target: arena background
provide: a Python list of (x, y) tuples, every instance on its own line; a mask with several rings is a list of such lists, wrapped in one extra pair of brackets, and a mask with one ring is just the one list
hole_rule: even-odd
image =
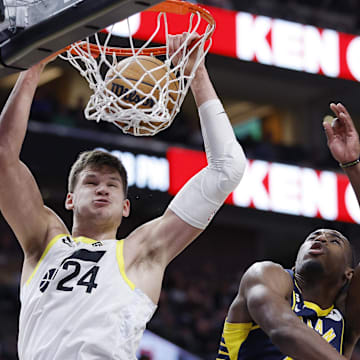
[[(328, 106), (331, 101), (341, 101), (347, 106), (358, 127), (360, 118), (360, 64), (359, 36), (360, 28), (360, 7), (357, 0), (235, 0), (213, 0), (202, 3), (223, 19), (236, 19), (236, 25), (219, 21), (216, 35), (218, 40), (214, 43), (215, 53), (208, 55), (207, 64), (211, 76), (233, 124), (237, 136), (250, 160), (247, 180), (236, 190), (205, 232), (168, 267), (158, 310), (148, 326), (149, 330), (139, 352), (140, 359), (214, 359), (227, 309), (236, 292), (239, 281), (245, 269), (255, 261), (270, 260), (292, 267), (299, 245), (308, 233), (319, 227), (336, 228), (349, 237), (359, 256), (360, 244), (359, 213), (345, 178), (329, 153), (321, 124), (324, 116), (330, 113)], [(137, 138), (124, 135), (111, 124), (94, 124), (85, 120), (82, 111), (89, 95), (87, 84), (69, 64), (57, 59), (45, 71), (33, 104), (29, 128), (21, 157), (35, 175), (47, 205), (55, 209), (71, 227), (71, 214), (65, 211), (63, 205), (66, 193), (67, 170), (80, 151), (100, 147), (113, 151), (124, 158), (129, 171), (132, 215), (124, 221), (119, 236), (124, 236), (141, 223), (161, 214), (184, 179), (205, 164), (196, 110), (191, 95), (187, 97), (181, 112), (171, 127), (152, 138)], [(18, 292), (22, 253), (8, 225), (1, 218), (0, 229), (0, 360), (16, 360), (17, 325), (19, 309)], [(299, 38), (301, 31), (329, 36), (329, 43), (324, 40), (321, 48), (306, 48), (304, 38)], [(11, 75), (0, 80), (0, 99), (3, 106), (17, 76)], [(294, 31), (292, 35), (296, 45), (286, 52), (282, 49), (282, 41), (291, 41), (277, 34), (282, 25)], [(255, 21), (249, 14), (260, 15), (268, 28), (261, 39), (262, 26), (245, 23), (250, 18)], [(314, 62), (299, 62), (300, 54), (316, 57)], [(342, 45), (336, 51), (330, 44), (335, 35)], [(244, 41), (234, 45), (235, 32)], [(360, 359), (360, 350), (356, 350), (352, 359)], [(247, 42), (253, 45), (251, 51), (244, 47)], [(251, 33), (240, 32), (249, 25)], [(333, 29), (337, 32), (328, 32), (319, 29)]]

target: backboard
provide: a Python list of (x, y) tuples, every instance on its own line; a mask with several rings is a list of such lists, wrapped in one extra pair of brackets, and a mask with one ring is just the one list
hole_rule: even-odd
[(0, 77), (8, 74), (26, 69), (55, 52), (74, 42), (82, 39), (114, 23), (122, 20), (135, 13), (140, 12), (151, 6), (161, 2), (161, 0), (145, 0), (141, 1), (135, 0), (0, 0)]

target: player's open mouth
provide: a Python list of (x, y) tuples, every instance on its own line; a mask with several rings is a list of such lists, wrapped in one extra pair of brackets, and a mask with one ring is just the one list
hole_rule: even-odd
[(309, 251), (310, 254), (315, 255), (319, 255), (324, 254), (324, 247), (321, 242), (314, 242), (311, 247)]

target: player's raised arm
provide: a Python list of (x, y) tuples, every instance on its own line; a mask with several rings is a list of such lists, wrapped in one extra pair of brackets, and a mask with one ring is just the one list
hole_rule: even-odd
[(203, 62), (199, 67), (191, 86), (192, 92), (198, 107), (201, 127), (208, 164), (209, 165), (196, 175), (183, 187), (170, 204), (168, 209), (163, 218), (165, 225), (167, 220), (178, 233), (173, 237), (168, 235), (163, 238), (164, 248), (167, 252), (165, 261), (169, 261), (194, 239), (186, 234), (182, 235), (184, 230), (193, 229), (193, 235), (198, 235), (208, 224), (228, 196), (238, 185), (244, 173), (246, 162), (244, 153), (234, 134), (230, 121), (214, 89)]
[(52, 219), (55, 226), (63, 226), (53, 213), (44, 206), (39, 189), (32, 175), (26, 166), (21, 162), (19, 157), (27, 126), (32, 101), (44, 64), (39, 64), (26, 71), (21, 73), (1, 114), (0, 123), (0, 210), (13, 230), (23, 249), (27, 258), (33, 257), (35, 262), (46, 246), (49, 225)]
[[(148, 259), (158, 270), (158, 274), (162, 277), (163, 271), (168, 263), (188, 245), (204, 230), (227, 197), (238, 185), (243, 175), (246, 164), (246, 159), (243, 151), (236, 139), (228, 117), (221, 103), (216, 94), (203, 62), (197, 70), (191, 86), (192, 91), (197, 104), (208, 163), (206, 167), (187, 182), (170, 204), (164, 215), (142, 226), (130, 235), (130, 241), (125, 243), (127, 248), (133, 248), (129, 252), (137, 258), (136, 262)], [(182, 39), (181, 35), (172, 37), (170, 52), (177, 47), (176, 42), (181, 43)], [(160, 289), (154, 290), (154, 285), (149, 291), (158, 293), (151, 297), (156, 301)], [(192, 67), (191, 58), (188, 66)]]
[[(359, 136), (351, 117), (345, 106), (340, 103), (334, 104), (329, 105), (337, 118), (332, 124), (324, 123), (324, 126), (328, 141), (328, 146), (334, 158), (344, 170), (350, 181), (360, 205), (360, 149)], [(356, 343), (360, 336), (360, 269), (358, 265), (350, 284), (347, 296), (346, 305), (346, 329), (344, 345), (345, 355), (350, 357)]]
[(323, 124), (326, 134), (328, 142), (328, 146), (334, 159), (338, 162), (340, 167), (345, 171), (351, 183), (357, 197), (359, 204), (360, 202), (360, 163), (359, 159), (360, 155), (360, 146), (358, 133), (355, 127), (351, 117), (345, 106), (340, 103), (337, 104), (333, 103), (329, 106), (336, 116), (336, 120), (331, 123), (325, 122)]
[[(228, 117), (214, 89), (203, 60), (197, 70), (190, 86), (198, 108), (202, 133), (208, 162), (208, 166), (201, 171), (190, 180), (173, 199), (163, 217), (159, 219), (153, 238), (158, 240), (159, 249), (163, 252), (163, 260), (166, 265), (193, 240), (208, 224), (228, 196), (238, 185), (243, 175), (246, 164), (246, 159), (243, 151), (236, 139)], [(181, 45), (184, 35), (173, 36), (170, 45), (170, 53)], [(188, 69), (191, 69), (193, 57), (189, 58)]]
[(292, 295), (293, 285), (291, 277), (280, 265), (270, 262), (257, 263), (250, 267), (243, 277), (240, 284), (239, 291), (229, 310), (227, 321), (228, 325), (241, 323), (246, 324), (257, 324), (269, 337), (272, 343), (277, 346), (282, 353), (295, 359), (312, 360), (325, 359), (329, 360), (336, 359), (345, 359), (317, 333), (300, 320), (295, 314), (291, 308), (290, 299)]

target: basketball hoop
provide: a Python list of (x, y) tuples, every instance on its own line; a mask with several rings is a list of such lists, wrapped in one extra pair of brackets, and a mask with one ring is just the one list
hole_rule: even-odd
[[(167, 0), (143, 12), (152, 14), (155, 28), (140, 47), (135, 48), (129, 18), (125, 20), (127, 24), (129, 47), (109, 46), (115, 36), (114, 25), (81, 41), (75, 43), (62, 50), (61, 58), (70, 62), (88, 82), (93, 93), (84, 111), (86, 119), (90, 120), (111, 122), (117, 126), (125, 133), (136, 135), (153, 135), (169, 126), (179, 111), (197, 69), (211, 46), (211, 37), (215, 28), (214, 20), (208, 11), (196, 5), (177, 0)], [(185, 25), (183, 29), (177, 33), (187, 33), (184, 41), (174, 54), (169, 55), (169, 33), (171, 26), (167, 18), (173, 14), (179, 15)], [(195, 56), (196, 60), (190, 74), (185, 74), (185, 69), (191, 55)], [(192, 37), (196, 32), (201, 36), (195, 43), (191, 43)], [(152, 46), (154, 42), (158, 43), (165, 42), (165, 46)], [(161, 57), (161, 61), (154, 57)], [(124, 56), (129, 59), (123, 60)]]

